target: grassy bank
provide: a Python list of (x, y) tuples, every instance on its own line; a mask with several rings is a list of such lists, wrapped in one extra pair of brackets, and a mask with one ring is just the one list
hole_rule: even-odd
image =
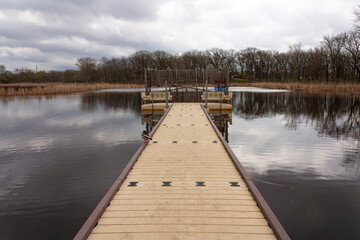
[(48, 83), (44, 84), (30, 83), (20, 83), (18, 84), (0, 84), (0, 96), (36, 96), (41, 95), (64, 94), (70, 94), (75, 93), (92, 91), (104, 89), (130, 88), (140, 88), (145, 86), (142, 84), (111, 84), (103, 83), (85, 84), (81, 83), (77, 84), (73, 83)]
[(231, 86), (246, 87), (256, 87), (270, 89), (280, 89), (296, 91), (301, 91), (313, 93), (331, 93), (341, 95), (356, 95), (360, 96), (360, 84), (350, 83), (305, 83), (295, 82), (279, 83), (275, 83), (257, 82), (255, 83), (251, 83), (231, 84)]
[[(43, 84), (31, 83), (20, 83), (16, 84), (0, 84), (0, 96), (36, 96), (45, 95), (64, 94), (68, 94), (106, 89), (133, 88), (143, 88), (144, 84), (111, 84), (103, 83), (85, 84), (81, 83), (77, 84), (71, 83), (47, 83)], [(243, 87), (255, 87), (271, 89), (282, 89), (296, 91), (301, 91), (315, 93), (330, 93), (346, 95), (356, 95), (360, 96), (360, 84), (348, 83), (342, 83), (338, 84), (334, 83), (302, 83), (296, 82), (276, 83), (257, 82), (253, 83), (231, 83), (232, 88), (236, 86)]]

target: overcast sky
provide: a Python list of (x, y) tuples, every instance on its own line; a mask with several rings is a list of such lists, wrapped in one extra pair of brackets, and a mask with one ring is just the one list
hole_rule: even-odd
[(305, 48), (317, 46), (325, 34), (337, 34), (351, 29), (354, 16), (352, 12), (358, 5), (358, 0), (229, 0), (92, 0), (0, 0), (0, 63), (6, 66), (8, 70), (24, 67), (32, 69), (37, 65), (39, 70), (76, 68), (75, 64), (78, 57), (90, 56), (95, 58), (127, 56), (138, 50), (162, 50), (172, 53), (179, 53), (189, 50), (205, 50), (213, 47), (238, 50), (250, 47), (273, 50), (287, 51), (289, 44), (301, 42)]

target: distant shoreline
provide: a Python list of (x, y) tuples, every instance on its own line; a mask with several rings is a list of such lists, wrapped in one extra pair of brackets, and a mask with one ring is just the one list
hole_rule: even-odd
[[(15, 96), (37, 96), (46, 95), (65, 94), (69, 94), (93, 91), (105, 89), (119, 89), (144, 88), (144, 84), (120, 84), (98, 83), (32, 83), (14, 83), (10, 84), (0, 84), (0, 97)], [(308, 92), (311, 93), (327, 93), (339, 95), (355, 95), (360, 96), (360, 84), (352, 83), (302, 83), (296, 82), (278, 83), (257, 82), (253, 83), (237, 83), (231, 84), (231, 87), (254, 87), (270, 89), (277, 89)]]
[(120, 84), (98, 83), (13, 83), (9, 84), (0, 84), (0, 97), (15, 96), (39, 96), (44, 95), (65, 94), (69, 94), (85, 92), (100, 90), (105, 89), (133, 88), (142, 88), (145, 86), (142, 84)]
[(240, 83), (242, 84), (236, 83), (230, 85), (233, 87), (254, 87), (270, 89), (279, 89), (284, 90), (299, 91), (311, 93), (328, 93), (338, 95), (355, 95), (360, 96), (360, 84), (354, 83), (332, 83), (334, 82), (326, 83), (309, 83), (293, 82), (279, 83), (273, 82), (275, 83), (267, 82), (256, 82), (254, 83)]

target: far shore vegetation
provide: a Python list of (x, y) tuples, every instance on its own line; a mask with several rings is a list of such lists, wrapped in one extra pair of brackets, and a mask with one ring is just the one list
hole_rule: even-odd
[(111, 88), (143, 87), (144, 81), (144, 69), (156, 69), (160, 70), (173, 69), (228, 69), (230, 73), (232, 86), (252, 86), (312, 92), (325, 92), (341, 94), (350, 94), (359, 95), (360, 77), (360, 6), (354, 10), (354, 24), (351, 30), (335, 35), (326, 35), (317, 47), (305, 49), (301, 43), (291, 44), (287, 52), (281, 52), (274, 50), (266, 50), (250, 47), (239, 51), (214, 48), (203, 51), (192, 50), (180, 54), (173, 54), (163, 51), (138, 51), (127, 57), (118, 57), (97, 59), (90, 57), (77, 58), (77, 70), (51, 71), (39, 71), (27, 68), (19, 68), (9, 72), (4, 64), (0, 64), (0, 96), (30, 95), (72, 93)]
[(5, 84), (0, 84), (0, 96), (34, 96), (45, 95), (64, 94), (68, 94), (86, 92), (99, 90), (104, 89), (110, 89), (133, 88), (141, 88), (145, 86), (142, 84), (120, 84), (98, 83), (60, 83), (62, 82), (54, 83), (31, 83), (23, 82), (25, 83)]
[(282, 82), (252, 82), (254, 83), (231, 84), (231, 86), (247, 87), (254, 87), (270, 89), (278, 89), (295, 91), (299, 91), (311, 93), (326, 93), (338, 95), (355, 95), (360, 96), (360, 84), (356, 83), (329, 83), (309, 82), (303, 83), (305, 82), (286, 82), (288, 83)]
[[(66, 94), (70, 94), (93, 91), (105, 89), (113, 89), (136, 88), (144, 88), (144, 84), (120, 84), (98, 83), (24, 83), (18, 83), (16, 84), (0, 84), (0, 97), (15, 96), (38, 96), (45, 95)], [(355, 95), (360, 96), (360, 84), (354, 83), (333, 83), (311, 82), (248, 82), (242, 81), (241, 83), (237, 82), (233, 82), (229, 85), (232, 87), (254, 87), (270, 89), (279, 89), (295, 91), (300, 91), (312, 93), (326, 93), (340, 95)], [(186, 85), (189, 86), (196, 86), (194, 85)]]

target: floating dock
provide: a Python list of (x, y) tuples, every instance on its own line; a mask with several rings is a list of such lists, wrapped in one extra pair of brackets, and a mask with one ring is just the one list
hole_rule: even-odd
[(290, 239), (285, 231), (221, 135), (200, 103), (175, 103), (166, 112), (152, 132), (153, 140), (142, 145), (127, 166), (77, 234), (75, 239), (91, 239), (95, 240), (116, 239), (146, 240), (151, 239), (204, 239), (208, 240), (215, 239)]
[[(218, 114), (220, 113), (225, 114), (231, 114), (232, 112), (232, 106), (231, 104), (223, 103), (207, 103), (207, 110), (206, 108), (207, 113), (211, 113)], [(166, 103), (152, 103), (154, 104), (148, 103), (150, 104), (144, 104), (141, 106), (141, 110), (142, 114), (150, 114), (154, 113), (155, 114), (163, 114), (166, 110)], [(200, 104), (199, 102), (198, 105)]]

